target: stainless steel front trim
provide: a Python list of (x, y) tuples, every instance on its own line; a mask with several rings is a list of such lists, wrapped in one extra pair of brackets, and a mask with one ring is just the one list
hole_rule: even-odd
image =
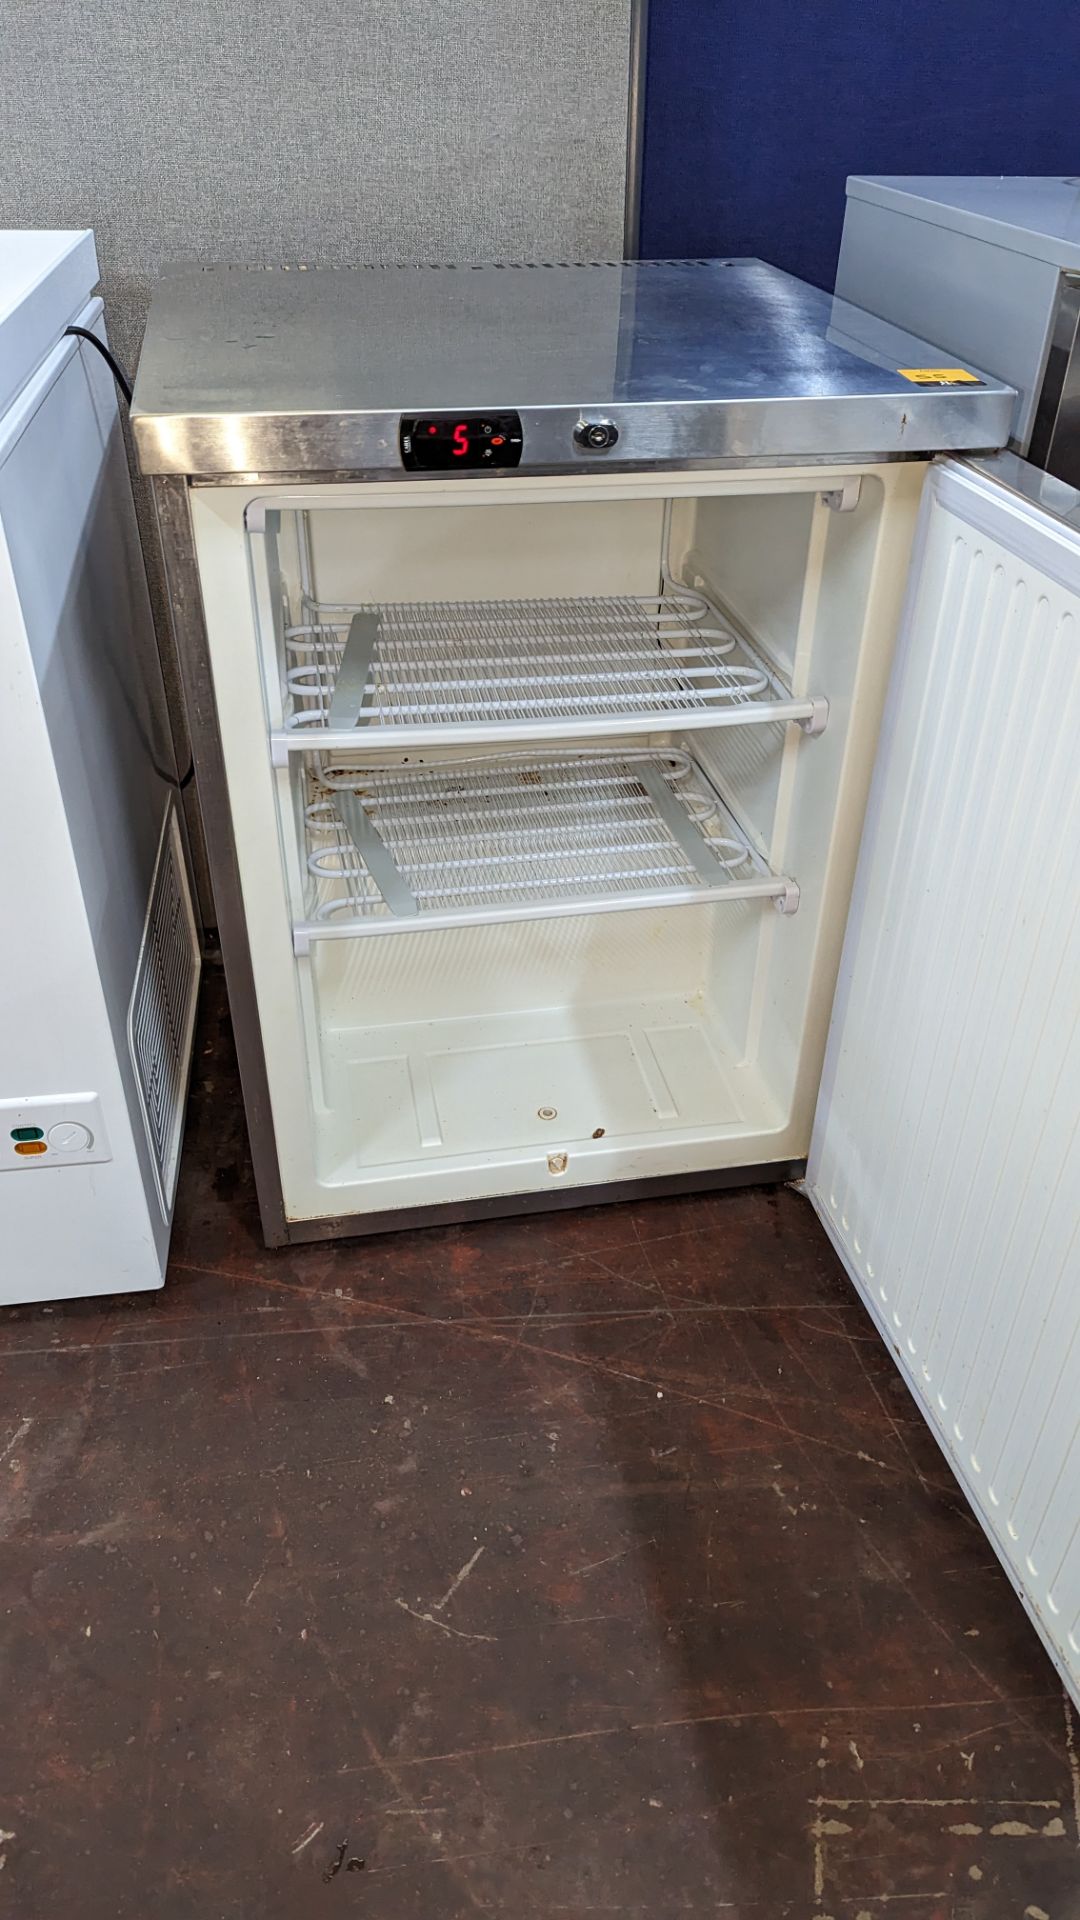
[(1052, 325), (1046, 368), (1039, 396), (1028, 450), (1029, 461), (1073, 486), (1080, 486), (1080, 273), (1061, 273)]
[[(599, 475), (602, 471), (710, 468), (729, 464), (821, 463), (824, 445), (833, 460), (853, 460), (874, 447), (916, 456), (947, 450), (990, 449), (1005, 444), (1014, 401), (1012, 389), (988, 386), (847, 397), (831, 405), (821, 397), (793, 398), (782, 405), (754, 398), (724, 402), (665, 402), (606, 407), (606, 415), (619, 430), (618, 446), (610, 453), (587, 452), (573, 444), (580, 407), (520, 409), (529, 451), (527, 465), (485, 478), (504, 478), (509, 489), (543, 473), (572, 478)], [(397, 448), (398, 414), (360, 414), (311, 416), (189, 416), (180, 424), (145, 418), (138, 423), (137, 444), (143, 471), (197, 476), (257, 470), (267, 475), (346, 469), (379, 479), (402, 477), (403, 484), (424, 484), (401, 470)]]
[(152, 490), (205, 834), (262, 1227), (267, 1246), (283, 1246), (288, 1239), (265, 1060), (231, 816), (186, 482), (177, 477), (154, 477)]
[(630, 21), (624, 230), (624, 257), (630, 261), (640, 256), (642, 192), (647, 72), (649, 0), (631, 0)]
[[(439, 484), (440, 476), (387, 472), (370, 469), (336, 469), (324, 470), (257, 470), (220, 474), (195, 474), (188, 476), (191, 489), (230, 487), (288, 489), (313, 486), (374, 483), (415, 488)], [(790, 458), (702, 458), (680, 462), (678, 472), (724, 472), (787, 469), (805, 469), (808, 463), (804, 455)], [(813, 467), (890, 465), (912, 460), (926, 462), (927, 452), (881, 453), (863, 449), (856, 453), (815, 458)], [(600, 466), (621, 473), (655, 472), (652, 462), (617, 462), (605, 456)], [(538, 479), (576, 479), (578, 474), (568, 476), (564, 468), (533, 469), (519, 481), (522, 486)], [(516, 473), (490, 475), (507, 488), (507, 498), (512, 498), (511, 488), (519, 482)], [(248, 511), (248, 528), (257, 530), (257, 514), (265, 510), (265, 503), (253, 502)]]

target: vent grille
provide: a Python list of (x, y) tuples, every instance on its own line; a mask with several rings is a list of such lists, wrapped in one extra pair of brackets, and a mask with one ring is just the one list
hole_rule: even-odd
[[(638, 269), (668, 266), (706, 268), (730, 262), (724, 257), (676, 258), (564, 260), (524, 260), (473, 262), (436, 261), (432, 262), (397, 261), (379, 261), (348, 263), (279, 263), (253, 266), (224, 263), (224, 270), (232, 273), (327, 272), (362, 273), (367, 272), (488, 271), (493, 268), (516, 270), (586, 268), (621, 269), (628, 266)], [(222, 266), (208, 262), (194, 270), (216, 275), (223, 270)]]
[(175, 1195), (200, 969), (198, 937), (175, 808), (170, 802), (164, 823), (128, 1017), (129, 1045), (163, 1212), (168, 1219)]

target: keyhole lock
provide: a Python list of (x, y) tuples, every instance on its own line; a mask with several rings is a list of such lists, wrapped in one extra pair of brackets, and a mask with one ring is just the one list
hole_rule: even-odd
[(616, 444), (619, 438), (619, 432), (614, 422), (608, 419), (586, 420), (582, 419), (574, 430), (574, 441), (582, 450), (589, 452), (600, 452), (608, 450)]

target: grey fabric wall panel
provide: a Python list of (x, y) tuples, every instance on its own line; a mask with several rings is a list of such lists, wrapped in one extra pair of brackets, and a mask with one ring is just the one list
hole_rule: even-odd
[[(631, 0), (207, 0), (0, 0), (0, 226), (95, 229), (112, 345), (134, 368), (152, 281), (170, 261), (266, 264), (622, 257)], [(153, 539), (147, 539), (151, 581), (181, 765), (187, 761), (186, 730)], [(187, 810), (204, 917), (213, 918), (196, 810)], [(147, 498), (138, 488), (140, 521), (149, 534)]]
[(0, 0), (0, 226), (94, 226), (114, 340), (133, 359), (150, 283), (161, 266), (171, 260), (331, 264), (353, 261), (622, 256), (630, 0), (282, 0), (268, 6), (216, 0)]

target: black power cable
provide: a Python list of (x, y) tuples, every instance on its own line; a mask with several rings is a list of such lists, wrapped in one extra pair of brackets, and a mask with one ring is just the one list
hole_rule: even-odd
[(95, 347), (107, 364), (129, 408), (132, 401), (133, 391), (131, 383), (110, 350), (96, 334), (89, 330), (77, 325), (69, 325), (65, 330), (66, 334), (83, 339)]
[[(72, 324), (65, 329), (65, 334), (77, 337), (87, 342), (95, 348), (107, 364), (129, 410), (132, 402), (133, 390), (131, 382), (105, 343), (91, 330)], [(181, 778), (165, 773), (163, 769), (157, 768), (158, 773), (181, 792), (187, 788), (194, 776), (194, 764), (193, 759)]]

